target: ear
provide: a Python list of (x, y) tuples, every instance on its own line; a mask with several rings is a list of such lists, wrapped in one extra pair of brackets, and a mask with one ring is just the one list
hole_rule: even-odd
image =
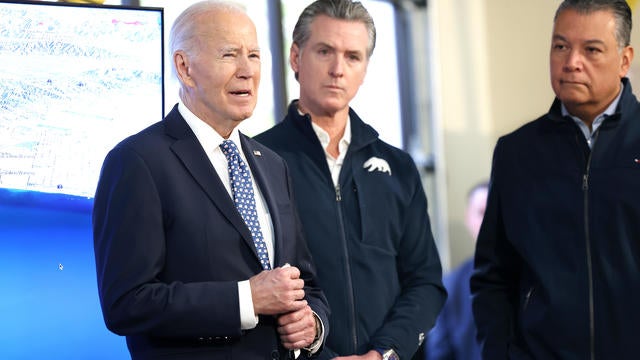
[(191, 82), (191, 77), (189, 65), (189, 60), (187, 54), (181, 50), (177, 50), (173, 55), (173, 59), (176, 71), (176, 74), (181, 83), (186, 84)]
[(620, 76), (621, 77), (625, 77), (628, 72), (630, 68), (633, 59), (634, 53), (634, 49), (630, 46), (626, 46), (622, 51), (621, 57)]
[(289, 60), (290, 64), (290, 65), (294, 73), (297, 74), (299, 70), (299, 58), (301, 49), (299, 47), (296, 43), (291, 44)]

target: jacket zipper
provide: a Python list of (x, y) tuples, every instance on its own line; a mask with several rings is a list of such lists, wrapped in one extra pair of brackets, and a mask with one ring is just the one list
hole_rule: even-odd
[(589, 231), (588, 212), (588, 173), (583, 175), (584, 206), (585, 228), (586, 254), (587, 258), (588, 275), (589, 309), (590, 337), (590, 354), (591, 352), (590, 360), (595, 360), (594, 344), (595, 338), (594, 310), (593, 279), (592, 259), (591, 250), (591, 243)]
[(584, 208), (584, 224), (585, 236), (588, 280), (589, 308), (590, 354), (590, 360), (595, 360), (595, 320), (594, 299), (593, 276), (593, 264), (591, 248), (591, 241), (589, 227), (589, 182), (590, 168), (593, 150), (598, 136), (598, 131), (596, 131), (594, 135), (592, 144), (587, 161), (585, 172), (583, 175), (582, 184)]
[(351, 310), (351, 325), (353, 345), (352, 351), (355, 352), (358, 346), (358, 341), (356, 323), (355, 298), (353, 290), (350, 266), (348, 245), (345, 231), (342, 211), (341, 204), (342, 198), (339, 184), (335, 186), (336, 202), (338, 214), (338, 219), (342, 236), (343, 251), (345, 255), (345, 265), (346, 283), (349, 303)]

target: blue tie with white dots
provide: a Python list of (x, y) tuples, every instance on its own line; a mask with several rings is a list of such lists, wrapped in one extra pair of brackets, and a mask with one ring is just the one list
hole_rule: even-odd
[(267, 251), (257, 214), (252, 182), (249, 170), (246, 164), (242, 159), (239, 154), (238, 148), (232, 140), (224, 140), (220, 147), (228, 162), (228, 168), (234, 203), (250, 231), (263, 269), (268, 270), (271, 268)]

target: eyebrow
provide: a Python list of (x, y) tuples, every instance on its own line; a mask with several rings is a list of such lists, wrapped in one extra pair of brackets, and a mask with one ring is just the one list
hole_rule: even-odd
[[(599, 39), (591, 39), (584, 41), (581, 43), (586, 44), (596, 44), (605, 45), (605, 42)], [(558, 34), (554, 34), (552, 38), (552, 40), (556, 41), (557, 40), (566, 42), (570, 42), (563, 36)]]
[[(335, 47), (327, 43), (323, 42), (319, 42), (311, 46), (314, 48), (325, 47), (332, 49), (333, 50), (337, 49)], [(343, 52), (350, 54), (367, 54), (366, 50), (363, 51), (358, 49), (347, 49)]]
[(314, 48), (321, 47), (325, 47), (329, 48), (334, 49), (334, 46), (331, 45), (327, 43), (323, 42), (319, 42), (317, 43), (312, 45), (312, 47), (316, 47)]
[[(240, 51), (242, 47), (234, 46), (223, 46), (218, 49), (219, 52), (238, 52)], [(260, 48), (258, 47), (253, 47), (255, 48), (250, 48), (249, 47), (248, 52), (252, 53), (253, 52), (260, 52)]]

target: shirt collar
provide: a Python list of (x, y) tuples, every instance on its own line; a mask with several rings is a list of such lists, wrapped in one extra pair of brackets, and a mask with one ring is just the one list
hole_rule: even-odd
[[(351, 141), (351, 129), (350, 118), (348, 118), (345, 127), (343, 135), (338, 145), (339, 147), (339, 152), (341, 155), (345, 153)], [(327, 150), (326, 149), (330, 141), (330, 137), (328, 133), (318, 125), (312, 121), (311, 124), (313, 129), (321, 144), (323, 149)]]
[[(621, 82), (620, 90), (617, 96), (611, 103), (604, 111), (604, 112), (597, 116), (594, 120), (591, 127), (592, 128), (591, 133), (595, 133), (595, 132), (600, 126), (606, 117), (610, 116), (614, 114), (624, 89), (624, 84)], [(584, 133), (587, 128), (585, 135), (589, 132), (588, 128), (584, 122), (579, 118), (569, 113), (564, 104), (562, 102), (561, 106), (561, 110), (562, 116), (570, 116), (582, 130)]]
[[(202, 120), (200, 119), (187, 108), (182, 101), (178, 101), (178, 110), (189, 126), (202, 146), (207, 152), (212, 150), (215, 151), (220, 151), (219, 146), (225, 139), (210, 126)], [(229, 137), (236, 145), (241, 150), (241, 146), (239, 132), (236, 126), (232, 131)], [(242, 157), (244, 158), (244, 153), (240, 151)]]

